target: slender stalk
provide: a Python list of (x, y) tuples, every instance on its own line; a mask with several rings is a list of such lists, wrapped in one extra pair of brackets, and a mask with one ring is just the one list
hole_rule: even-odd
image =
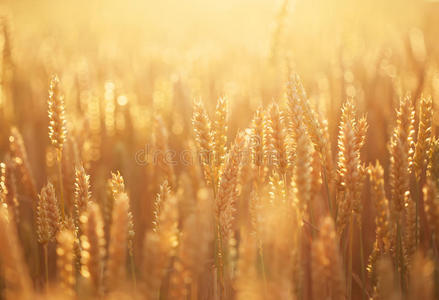
[(64, 194), (63, 180), (62, 171), (62, 151), (61, 149), (57, 149), (57, 156), (58, 176), (60, 193), (60, 198), (61, 214), (62, 220), (65, 221), (65, 215)]
[(397, 254), (399, 257), (398, 261), (400, 273), (400, 277), (401, 283), (400, 281), (401, 290), (404, 291), (404, 277), (405, 279), (404, 272), (405, 274), (404, 261), (403, 252), (402, 239), (401, 228), (399, 220), (397, 222), (397, 237), (398, 241), (397, 246)]
[(264, 299), (266, 298), (268, 294), (267, 291), (268, 290), (267, 285), (267, 281), (265, 265), (264, 258), (262, 243), (260, 241), (259, 244), (259, 257), (261, 265), (261, 269), (263, 278), (264, 288)]
[(221, 230), (218, 223), (217, 230), (217, 250), (216, 254), (217, 260), (217, 268), (219, 283), (219, 288), (220, 299), (223, 299), (224, 287), (224, 272), (223, 267), (224, 269), (223, 252), (223, 246), (222, 239)]
[(322, 171), (323, 181), (325, 186), (327, 197), (328, 206), (329, 210), (331, 216), (335, 219), (334, 211), (333, 210), (332, 203), (330, 197), (329, 185), (328, 184), (326, 166), (325, 168), (324, 163), (323, 161), (322, 167), (323, 173)]
[(348, 251), (348, 267), (347, 288), (347, 292), (348, 300), (352, 300), (352, 268), (353, 258), (352, 260), (353, 252), (353, 218), (352, 214), (351, 214), (349, 222), (349, 239), (348, 244), (349, 242)]
[(363, 294), (362, 299), (365, 300), (367, 299), (366, 288), (366, 273), (365, 275), (366, 268), (364, 258), (364, 250), (363, 237), (362, 226), (360, 226), (359, 229), (360, 249), (360, 254), (361, 274), (362, 284)]
[(135, 264), (133, 255), (129, 255), (130, 257), (130, 269), (132, 278), (134, 285), (134, 289), (137, 289), (137, 282), (135, 268)]
[(48, 262), (48, 243), (44, 243), (43, 246), (44, 257), (45, 275), (45, 286), (47, 292), (49, 288), (49, 279)]
[(288, 182), (286, 173), (284, 173), (283, 172), (282, 177), (284, 184), (286, 195), (288, 200), (289, 196), (289, 185), (286, 183)]
[(421, 187), (420, 189), (420, 184), (418, 180), (415, 180), (416, 189), (417, 195), (415, 203), (416, 211), (416, 220), (415, 238), (416, 248), (417, 250), (420, 240), (419, 231), (419, 227), (420, 213), (419, 208), (420, 204), (419, 203), (421, 198), (422, 192)]

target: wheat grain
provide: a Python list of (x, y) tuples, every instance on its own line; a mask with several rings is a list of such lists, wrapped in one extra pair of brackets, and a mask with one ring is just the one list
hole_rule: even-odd
[(414, 118), (414, 111), (410, 99), (407, 97), (401, 99), (399, 109), (397, 112), (397, 122), (392, 135), (389, 148), (390, 156), (390, 183), (392, 195), (391, 200), (392, 206), (397, 213), (401, 212), (404, 206), (404, 195), (409, 189), (409, 168), (411, 163), (410, 152), (412, 151), (413, 137), (414, 132), (413, 128)]
[(218, 193), (215, 206), (215, 214), (221, 230), (222, 237), (225, 241), (231, 235), (232, 225), (236, 208), (235, 207), (235, 203), (237, 195), (237, 191), (238, 177), (241, 166), (241, 152), (244, 146), (245, 141), (243, 133), (238, 133), (235, 139), (234, 143), (225, 160), (224, 170), (219, 181)]
[(60, 85), (60, 81), (57, 75), (53, 75), (50, 81), (49, 90), (48, 108), (49, 124), (49, 137), (52, 144), (56, 148), (61, 151), (63, 147), (66, 140), (67, 132), (64, 102), (64, 98), (61, 94)]
[(197, 144), (197, 148), (199, 157), (203, 170), (205, 180), (208, 185), (212, 179), (212, 174), (211, 166), (212, 162), (211, 135), (211, 123), (206, 111), (201, 101), (194, 102), (194, 109), (192, 121), (193, 126), (195, 135), (195, 140)]
[(90, 182), (90, 176), (86, 174), (84, 168), (81, 164), (75, 171), (74, 195), (74, 203), (76, 216), (76, 224), (79, 224), (79, 219), (82, 214), (86, 211), (88, 203), (91, 199)]
[(227, 152), (227, 142), (228, 120), (228, 102), (226, 98), (219, 98), (216, 105), (215, 114), (213, 120), (213, 124), (211, 130), (211, 147), (213, 151), (213, 162), (214, 168), (215, 182), (218, 183), (219, 178), (221, 175), (223, 165), (225, 161), (225, 157)]
[(420, 113), (418, 130), (413, 161), (414, 168), (415, 174), (419, 181), (421, 175), (425, 168), (428, 155), (429, 145), (431, 138), (431, 131), (433, 112), (432, 105), (432, 101), (431, 97), (421, 98), (420, 107)]
[(60, 227), (60, 222), (61, 222), (57, 199), (55, 193), (53, 185), (49, 182), (45, 187), (43, 187), (38, 197), (38, 201), (36, 215), (36, 220), (38, 241), (42, 244), (45, 244), (49, 242), (54, 241), (57, 233)]

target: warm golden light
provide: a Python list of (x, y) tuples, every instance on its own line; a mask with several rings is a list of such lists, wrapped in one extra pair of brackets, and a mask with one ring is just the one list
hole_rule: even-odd
[(26, 299), (269, 300), (438, 299), (439, 173), (438, 103), (439, 95), (439, 0), (378, 0), (360, 1), (338, 0), (91, 0), (59, 1), (3, 0), (0, 4), (0, 300)]

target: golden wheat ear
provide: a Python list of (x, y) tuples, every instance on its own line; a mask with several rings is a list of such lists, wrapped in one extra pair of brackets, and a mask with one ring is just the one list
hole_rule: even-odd
[(79, 224), (79, 219), (82, 214), (87, 210), (87, 206), (91, 198), (90, 176), (86, 174), (84, 167), (81, 165), (76, 168), (75, 172), (74, 195), (75, 218), (76, 224)]
[(432, 122), (433, 114), (433, 105), (431, 97), (422, 97), (420, 104), (420, 112), (418, 130), (413, 161), (413, 166), (414, 170), (417, 180), (420, 180), (421, 176), (425, 171), (428, 155), (428, 151), (430, 147), (431, 137), (432, 132), (431, 131)]
[(60, 81), (57, 75), (52, 75), (49, 86), (48, 109), (49, 124), (48, 128), (49, 138), (56, 151), (58, 174), (59, 193), (61, 212), (62, 219), (65, 221), (66, 217), (64, 201), (64, 189), (63, 182), (62, 159), (63, 148), (67, 135), (67, 130), (65, 114), (64, 96), (61, 94)]
[(218, 182), (221, 172), (222, 167), (224, 163), (226, 152), (227, 154), (227, 143), (228, 121), (229, 115), (228, 108), (228, 102), (226, 98), (219, 98), (216, 105), (215, 114), (213, 119), (213, 123), (211, 131), (211, 147), (213, 151), (213, 170), (215, 179), (215, 183), (219, 183)]
[(113, 197), (116, 198), (121, 194), (125, 192), (125, 184), (124, 179), (120, 173), (119, 171), (115, 172), (116, 173), (112, 172), (111, 174), (111, 177), (110, 186)]
[(262, 107), (258, 108), (253, 117), (251, 125), (251, 133), (250, 142), (251, 154), (252, 162), (253, 166), (256, 170), (257, 181), (260, 186), (265, 180), (264, 152), (264, 147), (263, 143), (264, 139), (264, 112)]
[(234, 143), (225, 160), (224, 170), (221, 175), (219, 182), (217, 197), (215, 205), (215, 212), (217, 220), (222, 236), (226, 240), (231, 234), (233, 221), (235, 217), (235, 210), (236, 212), (235, 204), (237, 196), (237, 187), (239, 179), (239, 174), (242, 164), (242, 151), (245, 146), (245, 136), (243, 132), (239, 132), (236, 137)]
[(45, 187), (43, 187), (38, 197), (39, 199), (37, 206), (36, 216), (37, 234), (38, 239), (39, 243), (44, 244), (55, 240), (56, 234), (59, 230), (61, 221), (59, 211), (58, 204), (53, 185), (49, 182)]
[(301, 78), (298, 74), (293, 73), (290, 76), (289, 80), (287, 84), (287, 97), (289, 106), (292, 111), (296, 110), (293, 106), (299, 105), (303, 113), (303, 120), (307, 127), (308, 132), (316, 150), (324, 156), (326, 155), (323, 153), (327, 146), (327, 141), (325, 136), (319, 123), (319, 119), (316, 113), (312, 108), (305, 90), (303, 86)]
[(164, 202), (165, 204), (167, 200), (171, 195), (171, 189), (167, 181), (165, 180), (161, 186), (160, 184), (160, 190), (156, 197), (155, 202), (154, 200), (153, 219), (153, 223), (152, 221), (153, 226), (152, 230), (155, 232), (159, 231), (160, 224), (160, 220), (161, 208)]
[(193, 114), (192, 121), (196, 144), (197, 144), (198, 157), (200, 161), (203, 171), (205, 180), (207, 184), (210, 184), (212, 177), (212, 171), (211, 167), (212, 161), (211, 135), (210, 137), (211, 129), (211, 122), (207, 113), (201, 101), (196, 101), (194, 104), (194, 109)]
[(400, 106), (397, 112), (397, 121), (390, 142), (389, 150), (390, 154), (390, 175), (391, 199), (392, 210), (393, 210), (397, 213), (401, 213), (404, 206), (404, 196), (410, 187), (410, 174), (409, 172), (412, 161), (411, 157), (413, 149), (414, 123), (414, 111), (410, 97), (405, 97), (400, 100)]
[(57, 75), (53, 75), (50, 81), (49, 90), (48, 108), (49, 124), (49, 138), (53, 146), (62, 151), (63, 146), (66, 140), (67, 132), (65, 113), (64, 98), (61, 93), (60, 86), (60, 81)]
[(342, 113), (339, 127), (338, 146), (337, 173), (337, 215), (336, 222), (338, 234), (341, 234), (348, 223), (349, 218), (355, 213), (358, 218), (361, 212), (361, 194), (364, 176), (364, 169), (361, 163), (360, 154), (360, 150), (364, 143), (365, 135), (367, 128), (367, 124), (364, 118), (357, 121), (355, 114), (357, 114), (353, 100), (349, 99), (342, 107)]

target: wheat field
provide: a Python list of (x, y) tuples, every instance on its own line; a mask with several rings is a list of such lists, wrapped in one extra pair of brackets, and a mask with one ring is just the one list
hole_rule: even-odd
[(439, 73), (439, 1), (255, 0), (201, 1), (95, 0), (59, 1), (3, 0), (0, 9), (0, 300), (56, 299), (239, 300), (439, 299), (439, 142), (438, 129)]

